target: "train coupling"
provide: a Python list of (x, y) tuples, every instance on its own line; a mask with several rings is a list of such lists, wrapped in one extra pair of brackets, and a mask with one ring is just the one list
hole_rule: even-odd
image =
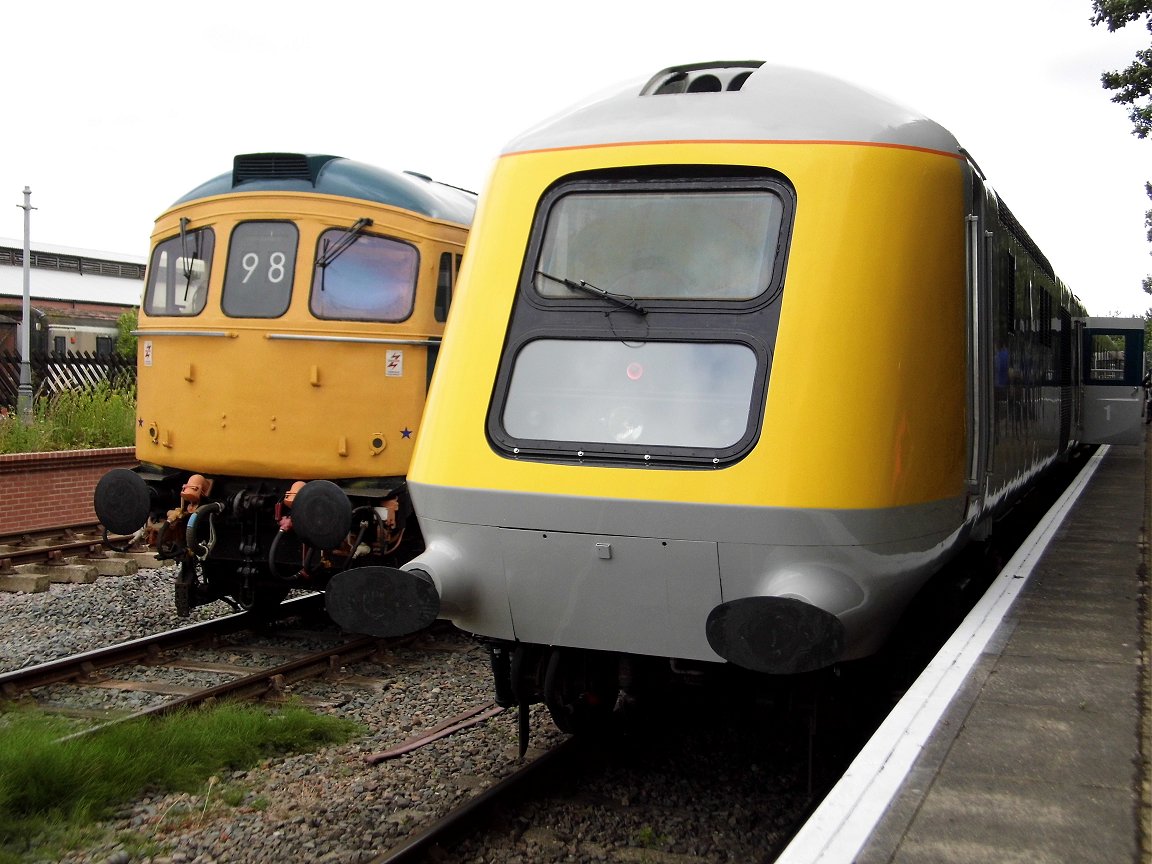
[(345, 570), (332, 577), (325, 591), (326, 609), (332, 620), (347, 632), (378, 637), (396, 637), (416, 632), (430, 626), (440, 614), (440, 598), (432, 578), (422, 570), (405, 570), (382, 566), (367, 566)]

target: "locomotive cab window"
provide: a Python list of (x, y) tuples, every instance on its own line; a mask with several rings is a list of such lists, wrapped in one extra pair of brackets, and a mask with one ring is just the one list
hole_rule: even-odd
[[(352, 320), (398, 322), (410, 317), (413, 307), (419, 264), (419, 251), (412, 244), (386, 237), (358, 233), (350, 243), (347, 239), (350, 235), (346, 229), (334, 229), (321, 234), (318, 261), (313, 278), (310, 306), (313, 315), (318, 318)], [(333, 249), (338, 242), (343, 244), (338, 254), (325, 254), (324, 248)]]
[(149, 265), (143, 306), (145, 313), (151, 316), (196, 316), (203, 310), (207, 299), (208, 276), (211, 267), (215, 233), (209, 228), (186, 232), (158, 243), (153, 250)]
[[(754, 351), (744, 345), (677, 342), (648, 342), (635, 345), (577, 340), (543, 339), (526, 344), (517, 358), (502, 420), (508, 433), (519, 439), (564, 440), (603, 444), (724, 449), (737, 444), (745, 433), (757, 364)], [(563, 370), (562, 383), (557, 385), (556, 370)]]
[(272, 318), (281, 316), (286, 312), (290, 301), (298, 241), (298, 230), (292, 222), (247, 222), (237, 225), (232, 234), (222, 297), (222, 307), (225, 314), (235, 317)]
[(764, 189), (692, 190), (667, 189), (641, 192), (626, 190), (567, 194), (555, 201), (547, 216), (534, 286), (541, 296), (555, 298), (571, 296), (574, 289), (563, 280), (583, 281), (603, 290), (634, 298), (746, 300), (766, 292), (772, 277), (784, 203), (777, 193)]
[(586, 175), (557, 185), (545, 195), (537, 212), (488, 419), (489, 438), (496, 450), (514, 458), (567, 461), (718, 466), (743, 457), (757, 439), (778, 319), (793, 207), (793, 190), (779, 175), (709, 177), (707, 169), (686, 168), (684, 177), (640, 173), (637, 177)]

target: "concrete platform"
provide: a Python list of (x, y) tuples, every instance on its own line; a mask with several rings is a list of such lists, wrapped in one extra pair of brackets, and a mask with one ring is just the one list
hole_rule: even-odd
[[(1004, 578), (1022, 580), (1015, 595), (1001, 601), (1006, 612), (993, 623), (955, 687), (933, 686), (907, 713), (907, 728), (880, 728), (893, 742), (862, 754), (778, 861), (871, 864), (997, 864), (1063, 862), (1079, 864), (1141, 864), (1152, 859), (1149, 813), (1148, 622), (1144, 606), (1147, 595), (1147, 535), (1152, 486), (1145, 447), (1110, 447), (1046, 545)], [(912, 735), (917, 723), (930, 724), (921, 740)], [(959, 662), (946, 659), (942, 681)], [(1010, 596), (1014, 586), (999, 586)]]

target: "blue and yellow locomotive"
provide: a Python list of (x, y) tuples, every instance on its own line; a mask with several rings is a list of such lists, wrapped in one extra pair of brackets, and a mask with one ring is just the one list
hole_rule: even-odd
[(284, 153), (238, 155), (231, 170), (185, 195), (157, 219), (138, 329), (138, 471), (117, 470), (102, 478), (95, 495), (96, 514), (110, 532), (144, 538), (163, 558), (179, 563), (174, 596), (180, 613), (221, 598), (242, 609), (278, 604), (291, 588), (323, 588), (332, 574), (355, 563), (400, 563), (422, 549), (405, 479), (474, 209), (475, 194), (415, 174), (388, 171), (340, 157)]

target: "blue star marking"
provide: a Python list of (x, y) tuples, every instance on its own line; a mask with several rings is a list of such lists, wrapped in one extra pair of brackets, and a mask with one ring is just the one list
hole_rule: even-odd
[(410, 439), (412, 435), (412, 431), (406, 427), (401, 431), (402, 438), (406, 439)]

